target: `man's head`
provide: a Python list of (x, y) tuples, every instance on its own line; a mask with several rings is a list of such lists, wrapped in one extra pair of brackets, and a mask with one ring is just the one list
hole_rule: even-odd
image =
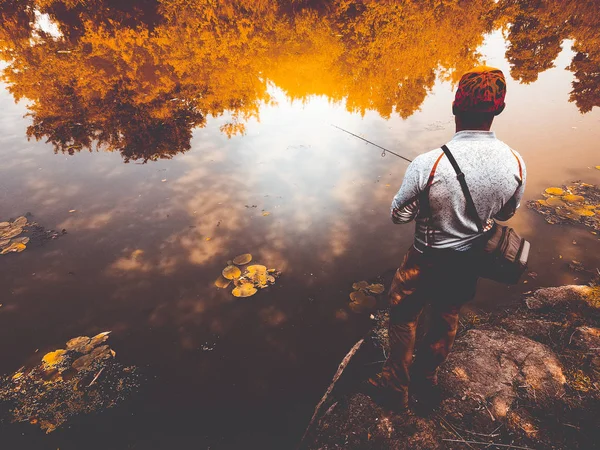
[(479, 66), (465, 73), (460, 80), (453, 104), (453, 113), (456, 117), (457, 128), (466, 129), (489, 129), (495, 116), (503, 111), (505, 106), (506, 84), (504, 76), (501, 70), (485, 66)]

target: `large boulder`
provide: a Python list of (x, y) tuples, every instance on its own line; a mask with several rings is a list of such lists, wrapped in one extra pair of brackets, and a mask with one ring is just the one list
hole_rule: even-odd
[(540, 289), (534, 292), (532, 296), (526, 299), (527, 307), (532, 310), (539, 310), (558, 306), (583, 305), (596, 310), (600, 310), (600, 288), (583, 285), (567, 285), (565, 286), (553, 287)]
[(447, 361), (441, 369), (439, 376), (440, 385), (449, 397), (442, 405), (442, 410), (451, 417), (461, 418), (467, 415), (480, 422), (510, 420), (509, 414), (516, 409), (516, 399), (526, 399), (541, 407), (552, 404), (564, 396), (566, 380), (560, 363), (555, 354), (546, 346), (529, 338), (501, 330), (487, 330), (473, 329), (464, 334), (457, 342)]

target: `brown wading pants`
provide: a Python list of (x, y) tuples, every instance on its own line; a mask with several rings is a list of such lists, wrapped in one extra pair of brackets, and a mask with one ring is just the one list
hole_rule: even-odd
[[(382, 371), (381, 380), (383, 386), (398, 392), (405, 406), (408, 402), (408, 389), (412, 375), (415, 382), (422, 381), (437, 382), (436, 371), (440, 364), (445, 361), (454, 342), (457, 329), (459, 308), (474, 297), (478, 278), (477, 262), (478, 249), (461, 252), (450, 250), (426, 250), (423, 254), (411, 246), (395, 275), (389, 292), (390, 302), (390, 315), (389, 330), (390, 352)], [(423, 339), (418, 345), (415, 360), (413, 365), (417, 325), (421, 312), (426, 304), (431, 304), (431, 314), (429, 326)]]

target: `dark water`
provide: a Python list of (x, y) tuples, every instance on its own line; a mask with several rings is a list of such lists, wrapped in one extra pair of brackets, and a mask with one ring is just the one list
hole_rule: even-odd
[[(65, 237), (0, 259), (0, 373), (11, 373), (74, 337), (112, 329), (110, 342), (122, 363), (139, 366), (146, 377), (140, 392), (114, 409), (72, 421), (48, 436), (30, 424), (2, 424), (2, 449), (166, 449), (293, 448), (343, 354), (369, 328), (369, 317), (353, 315), (346, 306), (352, 282), (392, 272), (412, 239), (412, 226), (394, 226), (388, 218), (390, 201), (400, 184), (407, 164), (329, 126), (334, 123), (411, 158), (451, 139), (453, 84), (468, 67), (483, 62), (502, 68), (508, 78), (507, 108), (493, 126), (498, 136), (522, 154), (530, 170), (525, 200), (537, 199), (544, 188), (578, 179), (600, 184), (600, 105), (600, 4), (596, 1), (500, 1), (446, 2), (434, 7), (370, 1), (342, 2), (192, 1), (0, 1), (0, 49), (4, 64), (0, 117), (0, 221), (28, 213), (44, 227), (69, 230)], [(519, 300), (521, 293), (540, 286), (578, 281), (564, 263), (575, 258), (590, 267), (598, 266), (598, 237), (584, 229), (551, 226), (523, 207), (512, 222), (533, 244), (531, 267), (539, 276), (513, 288), (482, 281), (473, 307), (488, 310)], [(228, 259), (245, 252), (284, 273), (274, 286), (249, 299), (238, 299), (212, 285)]]

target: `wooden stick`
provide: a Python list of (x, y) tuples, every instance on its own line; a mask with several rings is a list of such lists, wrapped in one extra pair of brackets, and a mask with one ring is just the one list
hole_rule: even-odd
[(312, 431), (315, 423), (320, 414), (321, 410), (331, 394), (337, 382), (353, 357), (361, 347), (366, 339), (362, 338), (356, 343), (343, 359), (338, 368), (334, 376), (332, 381), (327, 390), (316, 407), (314, 413), (302, 438), (298, 446), (298, 450), (302, 449), (306, 439)]
[(489, 445), (508, 448), (514, 449), (529, 450), (536, 450), (531, 448), (506, 444), (493, 443), (487, 442), (470, 441), (451, 439), (442, 439), (442, 441), (455, 442), (463, 443), (467, 444), (486, 445), (490, 446)]

